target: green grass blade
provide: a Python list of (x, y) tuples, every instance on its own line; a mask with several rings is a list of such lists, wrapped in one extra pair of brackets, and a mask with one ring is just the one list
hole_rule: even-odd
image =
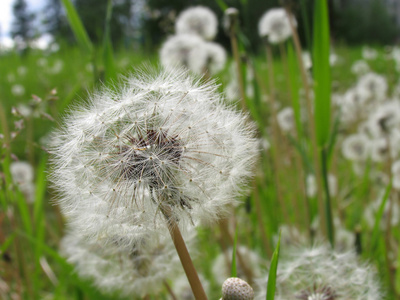
[(70, 0), (62, 0), (63, 5), (65, 9), (69, 23), (80, 47), (86, 52), (91, 55), (93, 51), (93, 46), (86, 31), (78, 14), (75, 8), (71, 2)]
[(383, 197), (382, 202), (376, 215), (375, 218), (374, 226), (372, 234), (371, 245), (371, 251), (372, 253), (377, 250), (379, 240), (380, 232), (380, 225), (382, 217), (384, 213), (384, 209), (387, 201), (389, 197), (392, 185), (392, 184), (391, 180), (386, 188), (385, 193)]
[(105, 82), (108, 82), (116, 77), (116, 69), (114, 61), (113, 50), (110, 33), (110, 25), (112, 13), (112, 0), (108, 0), (107, 4), (107, 8), (105, 26), (105, 31), (103, 45), (103, 55), (105, 75)]
[(7, 236), (6, 240), (1, 244), (0, 249), (0, 255), (4, 253), (8, 248), (11, 244), (15, 237), (15, 233), (11, 234), (8, 238)]
[(232, 254), (232, 258), (231, 273), (231, 277), (237, 277), (237, 266), (236, 259), (237, 243), (238, 231), (236, 227), (235, 234), (233, 247)]
[(275, 294), (276, 284), (276, 280), (278, 264), (280, 248), (281, 233), (280, 232), (278, 242), (273, 254), (270, 267), (268, 279), (267, 288), (266, 300), (274, 300)]
[(43, 206), (44, 198), (46, 190), (46, 170), (47, 158), (44, 156), (41, 160), (36, 173), (36, 189), (35, 193), (34, 212), (33, 217), (34, 215), (34, 220), (35, 224), (40, 221), (40, 219), (43, 213)]
[(297, 132), (297, 136), (300, 141), (303, 135), (302, 130), (300, 106), (299, 97), (299, 90), (300, 88), (298, 80), (299, 69), (297, 64), (297, 60), (293, 45), (292, 43), (288, 43), (287, 52), (288, 50), (288, 56), (289, 78), (289, 83), (291, 88), (292, 96), (291, 94), (292, 101), (292, 105), (294, 113), (295, 119), (295, 123)]
[(216, 1), (218, 5), (221, 9), (223, 11), (224, 11), (230, 7), (222, 0), (216, 0)]
[(329, 58), (330, 52), (329, 21), (327, 0), (315, 1), (314, 20), (313, 58), (314, 85), (315, 101), (315, 122), (318, 146), (323, 147), (328, 141), (330, 133), (331, 103), (331, 78)]

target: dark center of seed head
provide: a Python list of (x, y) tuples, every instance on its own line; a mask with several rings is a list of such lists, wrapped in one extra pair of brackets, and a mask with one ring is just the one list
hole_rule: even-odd
[(122, 176), (130, 180), (140, 180), (143, 178), (150, 179), (148, 183), (152, 188), (157, 188), (165, 186), (168, 181), (168, 177), (171, 170), (167, 170), (167, 168), (179, 165), (183, 152), (183, 148), (180, 141), (177, 136), (170, 136), (167, 131), (161, 129), (157, 130), (149, 129), (135, 137), (129, 137), (127, 144), (122, 147), (120, 153), (124, 158), (125, 163), (122, 169)]

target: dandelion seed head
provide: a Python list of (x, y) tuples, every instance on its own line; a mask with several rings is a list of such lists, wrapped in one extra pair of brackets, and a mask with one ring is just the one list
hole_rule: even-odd
[(363, 161), (367, 159), (369, 155), (370, 149), (370, 145), (368, 137), (367, 137), (363, 134), (354, 134), (345, 138), (345, 139), (342, 144), (342, 153), (345, 158), (350, 160), (357, 161)]
[(175, 27), (176, 33), (180, 35), (181, 34), (197, 35), (202, 38), (206, 40), (212, 40), (216, 36), (218, 23), (217, 18), (214, 12), (210, 9), (206, 7), (202, 6), (195, 6), (187, 9), (180, 13), (176, 20)]
[[(259, 34), (262, 37), (268, 37), (268, 41), (273, 44), (277, 44), (282, 42), (289, 38), (292, 34), (291, 28), (290, 26), (290, 22), (287, 16), (285, 9), (279, 8), (275, 8), (269, 10), (265, 13), (263, 15), (260, 19), (258, 26)], [(292, 17), (293, 23), (297, 27), (297, 23), (293, 15)]]
[(163, 71), (157, 75), (144, 71), (134, 78), (130, 78), (118, 92), (106, 90), (95, 93), (87, 104), (71, 112), (60, 129), (53, 134), (52, 161), (53, 165), (52, 180), (59, 193), (59, 204), (71, 223), (89, 237), (107, 240), (120, 236), (120, 244), (129, 245), (148, 231), (164, 231), (166, 226), (161, 209), (167, 207), (171, 210), (171, 217), (184, 228), (188, 224), (200, 222), (213, 222), (227, 212), (227, 204), (232, 204), (244, 190), (248, 179), (252, 173), (258, 150), (258, 142), (253, 136), (254, 128), (245, 115), (225, 106), (213, 83), (201, 84), (199, 79), (189, 76), (187, 72), (175, 69)]
[(12, 85), (11, 89), (11, 93), (15, 96), (23, 96), (25, 93), (25, 89), (23, 85), (19, 84), (16, 84)]
[(201, 74), (205, 71), (208, 70), (211, 74), (215, 74), (221, 71), (224, 67), (226, 63), (226, 52), (224, 48), (216, 43), (210, 42), (206, 42), (196, 47), (190, 52), (189, 65), (190, 70), (197, 74)]
[[(60, 250), (62, 255), (66, 257), (68, 262), (74, 265), (75, 269), (79, 276), (91, 280), (96, 287), (105, 294), (117, 294), (121, 296), (138, 296), (142, 297), (148, 294), (154, 294), (161, 291), (164, 287), (164, 281), (169, 278), (183, 272), (175, 249), (169, 237), (152, 235), (146, 237), (145, 242), (139, 246), (135, 245), (128, 251), (122, 250), (116, 245), (109, 245), (105, 246), (99, 242), (87, 240), (76, 232), (72, 231), (67, 234), (61, 241)], [(187, 239), (190, 247), (191, 240)]]
[(294, 113), (293, 108), (289, 107), (284, 107), (277, 115), (277, 121), (280, 127), (283, 132), (288, 132), (293, 130), (295, 125)]
[(352, 64), (351, 69), (352, 73), (356, 74), (357, 75), (362, 75), (368, 73), (370, 70), (370, 68), (368, 64), (365, 60), (357, 60)]
[(384, 99), (386, 95), (388, 89), (388, 85), (386, 79), (381, 75), (371, 72), (370, 72), (360, 77), (357, 83), (357, 87), (360, 93), (364, 94), (368, 98), (380, 101)]
[(362, 57), (367, 60), (373, 60), (377, 58), (378, 57), (378, 53), (377, 50), (374, 49), (367, 46), (364, 46), (362, 49)]
[(33, 167), (27, 162), (21, 161), (17, 161), (19, 162), (15, 162), (11, 163), (10, 167), (10, 171), (14, 182), (18, 184), (23, 184), (32, 182), (34, 177)]
[[(172, 68), (181, 67), (190, 68), (191, 64), (197, 64), (191, 60), (196, 59), (192, 54), (193, 51), (205, 43), (201, 38), (195, 35), (185, 34), (181, 34), (170, 37), (162, 46), (160, 52), (160, 60), (163, 67), (168, 68)], [(200, 53), (204, 56), (206, 55), (205, 51)]]
[[(345, 300), (349, 299), (356, 300), (360, 300), (364, 299), (371, 300), (382, 299), (382, 295), (380, 285), (376, 271), (372, 266), (366, 263), (361, 263), (354, 252), (350, 251), (341, 253), (333, 250), (327, 245), (321, 245), (310, 248), (304, 248), (297, 247), (288, 249), (282, 253), (278, 264), (276, 290), (275, 299), (279, 300), (296, 299), (304, 299)], [(260, 291), (257, 295), (255, 299), (265, 299), (266, 295), (266, 279), (258, 281)]]
[(392, 101), (387, 101), (375, 107), (375, 109), (370, 115), (367, 121), (367, 126), (370, 134), (375, 138), (382, 138), (388, 135), (395, 129), (400, 129), (400, 102), (397, 100), (390, 100)]

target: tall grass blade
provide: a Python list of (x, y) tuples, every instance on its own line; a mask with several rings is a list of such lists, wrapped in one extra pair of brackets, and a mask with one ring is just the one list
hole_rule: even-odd
[(289, 81), (291, 88), (292, 95), (291, 95), (293, 111), (294, 111), (295, 123), (297, 132), (297, 136), (300, 140), (303, 135), (302, 130), (300, 106), (299, 97), (299, 88), (300, 88), (298, 80), (299, 69), (297, 64), (297, 60), (294, 48), (292, 43), (288, 43), (287, 52), (288, 50), (288, 57), (289, 77)]
[(103, 55), (105, 74), (105, 82), (108, 82), (116, 77), (116, 71), (113, 54), (113, 49), (111, 39), (110, 27), (112, 12), (112, 0), (108, 0), (107, 5), (107, 10), (106, 15), (104, 36), (103, 45)]
[(277, 245), (275, 249), (272, 257), (271, 262), (269, 273), (267, 287), (267, 291), (266, 300), (274, 300), (275, 296), (276, 284), (276, 280), (278, 264), (280, 248), (281, 233), (280, 232)]
[(375, 252), (378, 246), (379, 239), (380, 233), (380, 226), (386, 203), (389, 197), (392, 185), (392, 182), (390, 181), (386, 188), (381, 204), (377, 213), (376, 213), (373, 231), (372, 233), (371, 244), (371, 253)]
[(65, 9), (69, 23), (80, 47), (86, 52), (91, 55), (93, 51), (93, 46), (86, 31), (78, 14), (75, 8), (71, 2), (70, 0), (62, 0), (63, 5)]
[(329, 58), (330, 52), (329, 21), (327, 0), (320, 0), (315, 1), (314, 20), (313, 53), (313, 69), (315, 101), (314, 104), (316, 132), (318, 146), (325, 146), (328, 141), (330, 133), (331, 103), (331, 78)]

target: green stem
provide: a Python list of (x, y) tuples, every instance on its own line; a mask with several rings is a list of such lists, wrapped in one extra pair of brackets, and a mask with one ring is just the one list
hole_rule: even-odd
[(333, 217), (332, 213), (332, 209), (330, 193), (329, 189), (328, 170), (328, 162), (327, 151), (325, 148), (321, 150), (321, 160), (323, 183), (325, 194), (326, 200), (325, 204), (325, 208), (327, 227), (328, 239), (333, 249), (334, 247), (334, 241), (335, 243), (334, 234)]

